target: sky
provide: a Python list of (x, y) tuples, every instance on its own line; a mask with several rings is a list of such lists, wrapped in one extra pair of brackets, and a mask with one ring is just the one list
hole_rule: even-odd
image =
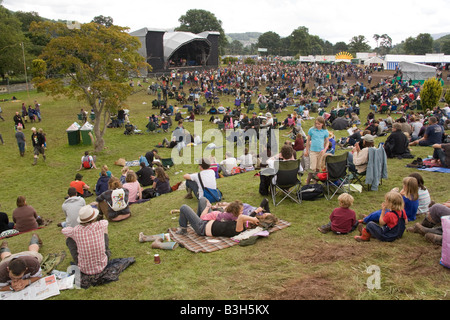
[(178, 19), (190, 9), (201, 9), (211, 12), (221, 21), (225, 33), (262, 32), (272, 31), (285, 38), (301, 25), (307, 27), (310, 35), (315, 35), (334, 44), (341, 41), (348, 44), (353, 36), (364, 35), (372, 49), (377, 46), (373, 34), (388, 34), (395, 45), (409, 37), (415, 37), (421, 33), (437, 34), (450, 32), (450, 21), (447, 16), (450, 9), (450, 0), (377, 0), (373, 1), (355, 0), (252, 0), (214, 0), (200, 1), (172, 0), (168, 1), (140, 0), (123, 1), (111, 0), (3, 0), (2, 5), (11, 11), (37, 12), (41, 17), (58, 20), (76, 21), (82, 23), (90, 22), (96, 15), (111, 16), (114, 24), (128, 28), (133, 31), (146, 27), (150, 29), (172, 29), (180, 25)]

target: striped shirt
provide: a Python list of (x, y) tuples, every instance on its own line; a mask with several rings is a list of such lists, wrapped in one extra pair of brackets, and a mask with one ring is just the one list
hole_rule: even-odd
[(421, 214), (426, 213), (429, 211), (429, 205), (431, 201), (430, 195), (428, 190), (426, 188), (425, 190), (419, 189), (418, 196), (419, 194), (419, 205), (418, 209), (417, 214)]
[(67, 227), (62, 229), (62, 233), (66, 236), (71, 238), (77, 243), (78, 259), (78, 266), (82, 273), (90, 275), (97, 274), (103, 271), (107, 264), (108, 260), (105, 250), (105, 233), (107, 233), (108, 224), (108, 220), (100, 220), (100, 221), (85, 225), (79, 225), (75, 227)]

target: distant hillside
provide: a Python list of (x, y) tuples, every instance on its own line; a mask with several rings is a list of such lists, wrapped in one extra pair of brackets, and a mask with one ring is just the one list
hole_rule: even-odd
[(439, 39), (447, 35), (450, 35), (450, 32), (446, 32), (446, 33), (433, 34), (431, 35), (434, 41), (435, 40)]
[(247, 32), (243, 33), (227, 33), (226, 35), (229, 42), (236, 40), (240, 41), (244, 46), (249, 46), (247, 45), (253, 44), (257, 42), (259, 37), (262, 33), (258, 32)]

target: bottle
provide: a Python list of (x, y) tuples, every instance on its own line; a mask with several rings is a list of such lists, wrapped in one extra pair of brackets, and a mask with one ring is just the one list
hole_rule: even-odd
[(160, 259), (159, 254), (155, 254), (154, 257), (154, 263), (156, 264), (160, 264), (161, 260)]

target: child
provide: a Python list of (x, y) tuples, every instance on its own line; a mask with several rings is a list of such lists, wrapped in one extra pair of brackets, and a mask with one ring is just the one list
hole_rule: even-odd
[(417, 215), (424, 214), (426, 214), (429, 210), (429, 206), (431, 202), (431, 200), (430, 195), (428, 190), (424, 185), (424, 181), (422, 177), (419, 173), (412, 173), (408, 176), (411, 177), (415, 178), (418, 182), (418, 197), (419, 203), (417, 213)]
[[(419, 203), (418, 196), (418, 184), (416, 179), (411, 177), (407, 177), (403, 179), (403, 187), (400, 193), (396, 187), (390, 191), (399, 192), (402, 197), (404, 202), (404, 209), (407, 215), (409, 221), (413, 221), (416, 219), (416, 215)], [(381, 210), (376, 210), (378, 211), (373, 212), (367, 216), (360, 222), (367, 223), (371, 221), (378, 222), (380, 218)]]
[(318, 228), (318, 231), (325, 233), (332, 231), (337, 234), (346, 234), (352, 231), (357, 227), (358, 223), (355, 212), (353, 210), (349, 209), (353, 203), (354, 199), (351, 195), (347, 193), (342, 193), (338, 198), (339, 203), (339, 207), (334, 209), (330, 216), (330, 221), (329, 223)]
[(220, 211), (214, 211), (208, 212), (208, 210), (211, 206), (212, 205), (208, 204), (206, 210), (204, 210), (200, 216), (201, 219), (207, 221), (211, 220), (226, 221), (233, 221), (237, 220), (238, 216), (243, 213), (244, 207), (242, 202), (238, 200), (237, 200), (228, 204), (224, 212)]
[(370, 221), (365, 228), (359, 227), (361, 234), (360, 236), (355, 236), (355, 241), (370, 241), (371, 236), (379, 240), (385, 242), (391, 242), (402, 237), (405, 229), (405, 226), (408, 220), (404, 208), (404, 203), (402, 195), (398, 192), (394, 191), (390, 191), (385, 196), (385, 200), (382, 204), (381, 213), (379, 219), (379, 226), (375, 221)]

